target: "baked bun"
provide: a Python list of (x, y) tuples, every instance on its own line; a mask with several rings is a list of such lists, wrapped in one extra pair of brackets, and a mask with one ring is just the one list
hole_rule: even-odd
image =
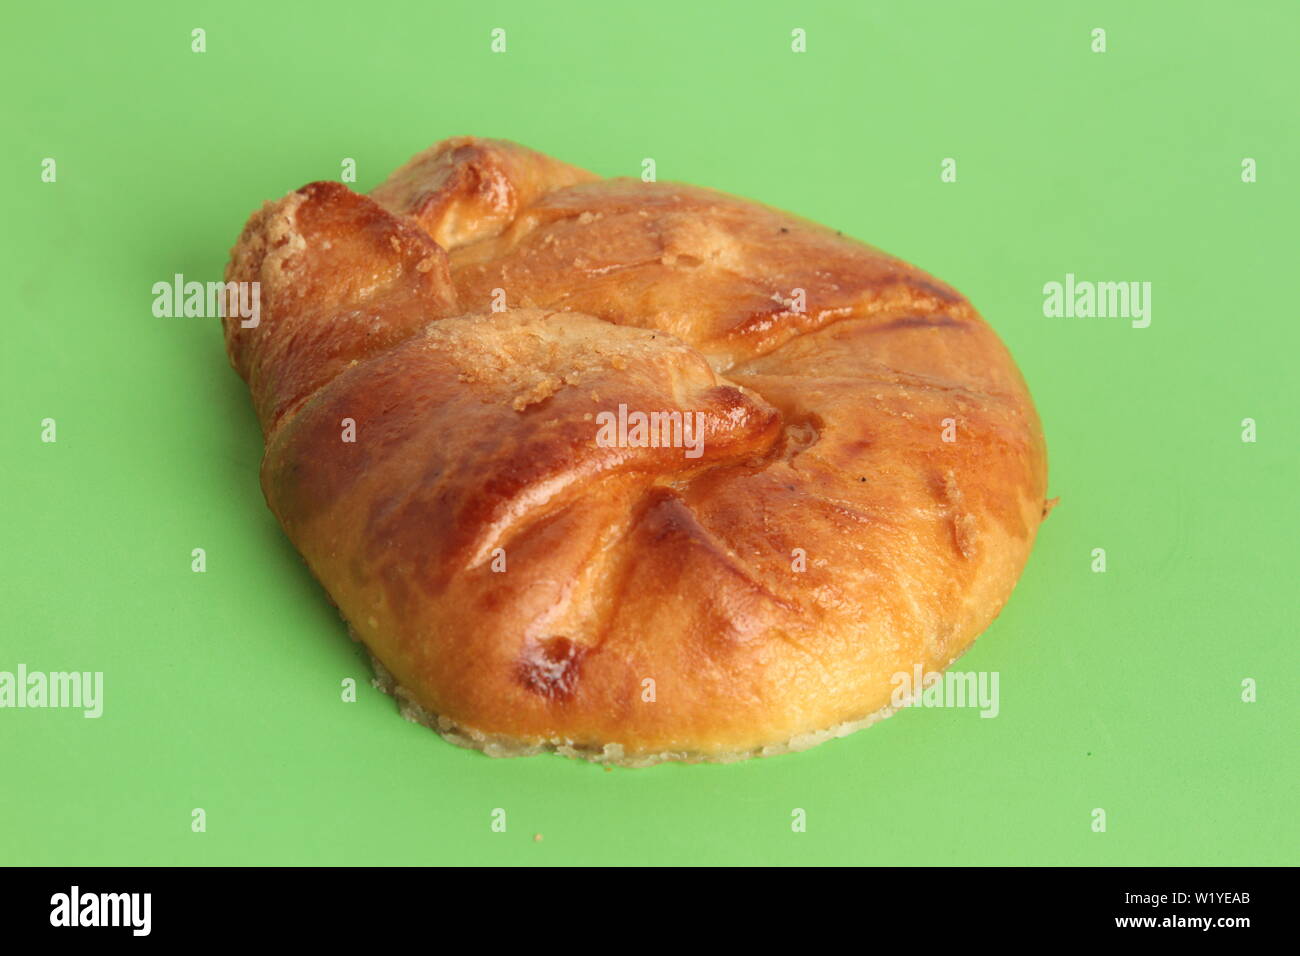
[[(261, 323), (224, 322), (230, 360), (249, 385), (267, 444), (260, 478), (269, 505), (410, 716), (457, 742), (500, 756), (552, 751), (635, 766), (666, 760), (728, 760), (801, 749), (890, 713), (899, 673), (942, 671), (998, 614), (1026, 561), (1045, 509), (1046, 452), (1031, 398), (1006, 349), (960, 293), (911, 266), (839, 233), (751, 202), (695, 186), (601, 178), (508, 142), (459, 137), (420, 154), (367, 197), (332, 182), (314, 182), (253, 214), (232, 254), (226, 280), (261, 282)], [(658, 413), (654, 435), (636, 427), (636, 414)]]

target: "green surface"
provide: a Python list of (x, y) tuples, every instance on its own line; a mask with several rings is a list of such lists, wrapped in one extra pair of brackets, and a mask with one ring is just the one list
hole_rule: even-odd
[[(1293, 304), (1298, 147), (1295, 3), (881, 4), (311, 4), (303, 13), (229, 2), (14, 7), (0, 45), (6, 121), (0, 176), (9, 300), (0, 359), (4, 593), (0, 669), (103, 671), (105, 712), (0, 709), (0, 862), (53, 864), (428, 863), (991, 863), (1178, 864), (1297, 863), (1297, 356), (1300, 340)], [(1001, 673), (1001, 716), (989, 721), (973, 710), (914, 710), (808, 753), (734, 765), (611, 770), (554, 757), (499, 762), (443, 743), (370, 687), (364, 658), (266, 510), (255, 478), (262, 444), (243, 384), (227, 365), (215, 320), (153, 318), (151, 286), (174, 275), (213, 280), (254, 206), (357, 160), (360, 190), (433, 141), (465, 132), (513, 139), (606, 175), (639, 175), (643, 156), (656, 159), (659, 176), (718, 187), (817, 219), (915, 262), (966, 292), (1011, 348), (1032, 388), (1049, 437), (1052, 494), (1062, 498), (1006, 611), (958, 666)], [(1070, 272), (1084, 279), (1152, 282), (1153, 320), (1044, 318), (1042, 286)], [(489, 52), (491, 28), (507, 29), (507, 53)], [(356, 704), (339, 700), (347, 676), (362, 684)], [(1107, 29), (1107, 53), (1090, 52), (1092, 28)], [(958, 182), (939, 181), (944, 157), (958, 160)], [(1242, 158), (1258, 160), (1258, 182), (1241, 182)], [(207, 30), (207, 53), (191, 53), (193, 27)], [(57, 443), (40, 441), (42, 419), (57, 419)], [(41, 182), (42, 158), (57, 159), (57, 182)], [(807, 53), (790, 52), (794, 27), (807, 30)], [(190, 571), (194, 547), (207, 549), (207, 573)], [(792, 809), (807, 810), (807, 833), (791, 832)], [(1092, 549), (1107, 549), (1108, 571), (1092, 572)], [(193, 807), (207, 811), (207, 832), (191, 832)], [(1092, 809), (1107, 810), (1107, 833), (1092, 832)], [(1258, 702), (1240, 700), (1245, 678), (1258, 681)], [(1258, 422), (1258, 442), (1240, 440), (1246, 417)], [(505, 834), (489, 827), (496, 807), (508, 811)]]

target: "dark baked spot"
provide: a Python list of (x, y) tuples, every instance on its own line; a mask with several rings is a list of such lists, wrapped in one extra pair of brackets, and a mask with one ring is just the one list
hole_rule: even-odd
[(516, 664), (515, 675), (520, 684), (530, 691), (550, 700), (566, 701), (572, 698), (578, 683), (582, 660), (588, 650), (563, 636), (553, 636), (539, 640), (530, 641)]
[(903, 329), (922, 328), (963, 327), (965, 323), (956, 320), (947, 315), (940, 314), (931, 316), (907, 316), (899, 318), (872, 328), (872, 332), (891, 331)]
[(952, 289), (939, 281), (927, 277), (925, 278), (916, 278), (912, 280), (916, 288), (929, 293), (942, 301), (956, 303), (963, 301), (961, 296)]

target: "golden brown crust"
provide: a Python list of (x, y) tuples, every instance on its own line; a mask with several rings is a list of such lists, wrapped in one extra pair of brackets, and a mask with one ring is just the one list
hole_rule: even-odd
[[(506, 142), (460, 139), (433, 147), (365, 198), (334, 184), (315, 183), (254, 215), (234, 251), (228, 279), (263, 281), (261, 327), (225, 326), (232, 361), (249, 382), (268, 437), (262, 479), (268, 503), (339, 608), (417, 712), (487, 749), (549, 749), (636, 764), (662, 759), (727, 759), (812, 740), (890, 710), (893, 674), (947, 667), (995, 617), (1017, 580), (1043, 516), (1047, 458), (1028, 392), (1002, 344), (959, 293), (898, 259), (786, 214), (698, 187), (602, 179)], [(700, 416), (704, 443), (695, 457), (678, 447), (608, 447), (597, 441), (599, 415), (622, 407)]]

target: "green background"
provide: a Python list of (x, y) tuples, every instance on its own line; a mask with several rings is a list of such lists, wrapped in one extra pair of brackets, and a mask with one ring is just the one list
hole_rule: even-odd
[[(697, 3), (312, 3), (300, 11), (244, 2), (14, 7), (0, 49), (6, 120), (0, 175), (9, 306), (3, 324), (1, 669), (104, 671), (105, 713), (96, 721), (70, 710), (0, 710), (0, 862), (49, 864), (446, 863), (1296, 864), (1297, 860), (1296, 410), (1297, 86), (1295, 3)], [(1048, 436), (1056, 508), (1008, 608), (959, 666), (1001, 672), (1001, 716), (989, 721), (973, 710), (907, 710), (867, 731), (802, 754), (731, 765), (612, 770), (552, 756), (500, 762), (445, 744), (369, 686), (366, 661), (266, 510), (256, 480), (262, 442), (243, 385), (227, 364), (215, 320), (153, 318), (151, 285), (174, 275), (216, 280), (246, 216), (260, 203), (357, 161), (360, 190), (436, 139), (467, 133), (513, 139), (606, 175), (639, 175), (643, 156), (656, 159), (659, 177), (712, 185), (817, 219), (915, 262), (966, 292), (1011, 348), (1033, 390)], [(1152, 326), (1134, 330), (1125, 319), (1045, 319), (1042, 286), (1069, 271), (1084, 279), (1153, 282)], [(508, 53), (489, 52), (491, 28), (507, 29)], [(1092, 28), (1108, 30), (1108, 52), (1090, 52)], [(940, 182), (942, 158), (958, 160), (958, 182)], [(340, 701), (341, 680), (360, 681), (358, 702)], [(1242, 158), (1258, 160), (1258, 183), (1241, 182)], [(39, 441), (43, 418), (57, 419), (57, 444)], [(57, 183), (40, 182), (42, 158), (57, 159)], [(190, 572), (192, 548), (207, 549), (207, 573)], [(207, 53), (190, 52), (192, 28), (207, 30)], [(190, 832), (193, 807), (206, 809), (207, 833)], [(807, 30), (807, 53), (790, 52), (794, 27)], [(1107, 549), (1107, 573), (1092, 572), (1092, 548)], [(1092, 808), (1107, 810), (1108, 832), (1091, 831)], [(807, 833), (791, 832), (792, 809), (807, 810)], [(1258, 681), (1258, 702), (1240, 701), (1244, 678)], [(495, 807), (507, 809), (508, 832), (490, 830)], [(1245, 417), (1258, 421), (1258, 442), (1240, 440)]]

